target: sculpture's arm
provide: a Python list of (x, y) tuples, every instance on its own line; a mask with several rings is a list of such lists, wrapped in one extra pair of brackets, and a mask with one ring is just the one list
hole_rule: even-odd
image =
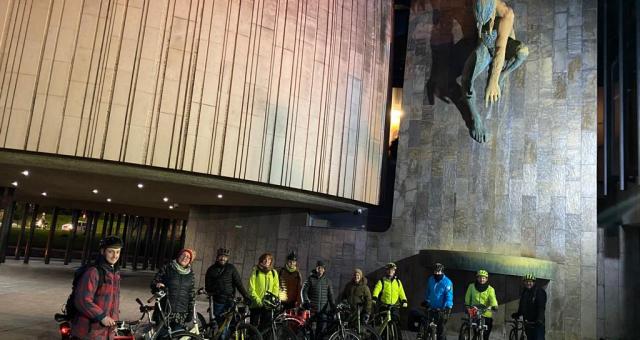
[(501, 90), (499, 87), (499, 82), (500, 74), (504, 66), (505, 57), (507, 42), (509, 37), (513, 32), (513, 27), (515, 15), (512, 9), (506, 5), (505, 1), (498, 0), (496, 7), (496, 16), (501, 18), (499, 23), (496, 42), (496, 50), (494, 58), (492, 62), (492, 67), (489, 80), (485, 94), (485, 105), (492, 103), (497, 102), (501, 94)]

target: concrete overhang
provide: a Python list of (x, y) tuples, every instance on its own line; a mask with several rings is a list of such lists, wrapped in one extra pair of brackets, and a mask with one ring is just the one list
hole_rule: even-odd
[[(192, 205), (305, 208), (316, 211), (352, 211), (370, 206), (362, 203), (307, 191), (249, 181), (217, 176), (109, 161), (40, 153), (26, 152), (0, 148), (0, 186), (10, 186), (13, 181), (19, 182), (16, 192), (16, 199), (63, 207), (81, 207), (88, 209), (136, 213), (143, 208), (143, 213), (157, 216), (168, 215), (185, 218), (188, 213), (188, 207)], [(24, 177), (21, 172), (28, 169), (30, 176)], [(178, 205), (172, 211), (168, 209), (169, 204)], [(144, 189), (137, 189), (138, 183), (144, 183)], [(99, 189), (99, 194), (91, 193), (94, 188)], [(43, 191), (48, 192), (46, 197), (40, 196)], [(169, 202), (164, 202), (163, 197), (171, 198)], [(106, 202), (106, 198), (111, 198), (111, 203)]]
[(492, 274), (498, 274), (516, 276), (521, 276), (528, 273), (532, 273), (538, 278), (549, 280), (554, 280), (557, 266), (555, 262), (534, 258), (472, 252), (441, 250), (422, 250), (419, 254), (421, 263), (429, 268), (436, 262), (444, 263), (448, 269), (453, 269), (469, 271), (476, 271), (483, 268)]

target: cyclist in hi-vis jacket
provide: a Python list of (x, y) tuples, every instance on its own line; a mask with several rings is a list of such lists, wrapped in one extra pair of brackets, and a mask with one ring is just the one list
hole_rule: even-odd
[(491, 308), (483, 314), (487, 328), (487, 330), (484, 334), (484, 340), (488, 340), (491, 332), (493, 323), (492, 310), (497, 310), (498, 304), (494, 288), (488, 283), (488, 277), (489, 275), (487, 271), (480, 269), (476, 275), (476, 282), (469, 284), (469, 285), (465, 295), (465, 305), (469, 305), (473, 306), (478, 305), (483, 305)]
[[(387, 306), (399, 304), (406, 308), (408, 306), (405, 292), (401, 281), (396, 275), (397, 267), (395, 263), (389, 263), (385, 266), (386, 270), (386, 275), (377, 282), (372, 293), (374, 302), (382, 304), (381, 308), (388, 308)], [(393, 316), (398, 320), (397, 310), (395, 310)]]

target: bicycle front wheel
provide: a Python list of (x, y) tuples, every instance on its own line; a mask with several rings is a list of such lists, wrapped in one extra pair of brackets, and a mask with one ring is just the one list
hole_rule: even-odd
[(233, 340), (263, 340), (262, 336), (256, 327), (246, 323), (240, 323), (236, 328), (228, 339)]
[(465, 323), (461, 325), (459, 333), (459, 340), (470, 340), (470, 332), (469, 325)]
[(330, 335), (329, 340), (359, 340), (361, 339), (356, 332), (347, 329), (343, 330), (339, 329)]
[(514, 328), (513, 327), (510, 331), (509, 336), (509, 340), (518, 340), (517, 337), (517, 330)]
[(175, 340), (202, 340), (203, 338), (197, 334), (191, 333), (187, 331), (179, 331), (175, 332), (170, 335), (170, 339)]
[(361, 340), (381, 340), (381, 338), (374, 328), (368, 325), (361, 325), (360, 331), (358, 335)]

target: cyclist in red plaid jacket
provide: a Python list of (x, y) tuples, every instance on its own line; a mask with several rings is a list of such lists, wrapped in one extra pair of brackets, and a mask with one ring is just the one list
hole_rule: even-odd
[[(120, 251), (122, 247), (122, 240), (116, 236), (110, 236), (100, 241), (100, 253), (95, 265), (87, 269), (79, 280), (74, 301), (77, 312), (76, 316), (71, 320), (72, 339), (92, 339), (103, 340), (112, 339), (115, 335), (114, 331), (115, 321), (119, 319), (120, 273), (116, 264), (120, 256)], [(99, 285), (101, 270), (104, 274), (103, 284)]]

